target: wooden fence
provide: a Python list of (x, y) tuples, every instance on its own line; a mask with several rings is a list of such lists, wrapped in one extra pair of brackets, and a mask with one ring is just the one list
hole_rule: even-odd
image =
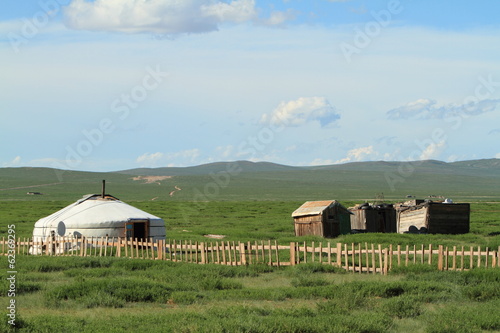
[(159, 260), (164, 260), (202, 264), (241, 265), (263, 264), (275, 266), (291, 266), (307, 263), (317, 263), (337, 266), (352, 272), (380, 273), (385, 274), (394, 267), (418, 264), (436, 265), (438, 270), (465, 270), (482, 267), (489, 268), (500, 267), (500, 248), (496, 251), (471, 247), (448, 247), (428, 245), (414, 246), (394, 246), (382, 247), (382, 245), (368, 244), (318, 243), (292, 242), (288, 245), (280, 245), (275, 241), (258, 241), (250, 242), (218, 241), (200, 242), (196, 241), (156, 240), (158, 241), (118, 238), (69, 238), (63, 237), (49, 238), (42, 240), (2, 239), (0, 245), (1, 255), (29, 254), (67, 256), (107, 256)]

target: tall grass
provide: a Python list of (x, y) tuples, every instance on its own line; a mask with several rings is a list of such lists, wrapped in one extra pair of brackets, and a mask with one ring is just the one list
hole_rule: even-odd
[[(494, 331), (500, 329), (497, 313), (500, 300), (497, 286), (500, 280), (500, 271), (493, 269), (476, 269), (464, 272), (442, 272), (427, 270), (402, 269), (387, 276), (364, 274), (351, 274), (328, 265), (308, 264), (291, 267), (198, 265), (194, 264), (119, 258), (80, 258), (20, 256), (18, 260), (19, 293), (19, 332), (121, 332), (126, 331), (171, 332), (389, 332), (410, 322), (424, 332), (465, 332)], [(9, 327), (4, 321), (0, 329), (7, 332)]]

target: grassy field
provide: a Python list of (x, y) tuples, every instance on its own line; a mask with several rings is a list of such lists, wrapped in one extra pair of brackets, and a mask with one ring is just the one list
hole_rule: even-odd
[[(435, 266), (412, 265), (393, 269), (387, 276), (349, 273), (333, 266), (309, 264), (280, 268), (265, 266), (232, 267), (106, 257), (51, 257), (17, 256), (16, 261), (16, 322), (18, 332), (347, 332), (500, 332), (500, 269), (476, 269), (464, 272), (438, 272)], [(232, 177), (228, 181), (206, 174), (180, 175), (155, 183), (133, 180), (131, 174), (64, 172), (61, 182), (53, 169), (0, 169), (0, 237), (7, 237), (7, 226), (14, 224), (17, 237), (30, 238), (35, 221), (75, 201), (87, 193), (100, 193), (100, 179), (108, 179), (108, 192), (132, 205), (161, 217), (166, 221), (168, 239), (207, 241), (206, 234), (224, 235), (227, 241), (275, 240), (282, 245), (291, 242), (333, 242), (408, 245), (479, 246), (496, 250), (500, 245), (500, 203), (498, 199), (498, 178), (488, 170), (475, 176), (454, 168), (451, 174), (438, 174), (427, 169), (399, 184), (397, 191), (388, 191), (381, 165), (376, 165), (374, 171), (332, 170), (319, 169), (251, 172)], [(306, 200), (337, 199), (346, 207), (371, 199), (382, 191), (388, 203), (403, 200), (408, 193), (424, 197), (431, 194), (450, 196), (457, 201), (471, 201), (471, 232), (464, 235), (352, 234), (328, 240), (317, 237), (295, 237), (291, 213)], [(5, 276), (0, 284), (3, 319), (0, 323), (0, 333), (13, 330), (6, 320), (9, 284)], [(41, 191), (43, 195), (27, 196), (26, 191)], [(181, 189), (169, 195), (176, 185)], [(5, 263), (3, 276), (8, 275)]]
[[(204, 235), (211, 234), (225, 235), (225, 240), (233, 241), (276, 240), (282, 244), (300, 241), (316, 242), (325, 241), (323, 238), (311, 236), (295, 238), (291, 213), (304, 202), (297, 201), (217, 201), (196, 203), (175, 201), (176, 202), (139, 201), (129, 203), (141, 209), (163, 218), (166, 223), (168, 238), (178, 240), (207, 241)], [(355, 234), (345, 235), (335, 238), (334, 242), (357, 243), (363, 243), (413, 245), (427, 244), (450, 246), (472, 245), (497, 249), (500, 245), (500, 220), (499, 216), (500, 208), (500, 202), (496, 203), (471, 203), (471, 230), (469, 234), (457, 235), (379, 234)], [(34, 223), (40, 218), (44, 217), (62, 208), (71, 203), (66, 201), (5, 201), (0, 203), (2, 209), (0, 213), (0, 237), (7, 235), (7, 224), (16, 224), (16, 237), (31, 237)], [(347, 207), (355, 202), (342, 202)]]
[[(478, 269), (466, 272), (436, 272), (430, 267), (416, 266), (392, 272), (387, 276), (345, 273), (331, 266), (310, 264), (284, 268), (274, 268), (266, 266), (233, 267), (229, 266), (201, 265), (114, 258), (20, 257), (17, 266), (17, 327), (20, 332), (268, 332), (492, 332), (500, 331), (500, 317), (497, 310), (500, 305), (500, 275), (498, 270)], [(5, 333), (11, 329), (3, 319), (0, 330)], [(2, 288), (7, 289), (4, 278)]]
[[(500, 303), (500, 269), (477, 269), (466, 272), (438, 272), (435, 267), (416, 265), (392, 270), (388, 276), (348, 273), (332, 266), (308, 264), (294, 267), (276, 268), (265, 266), (231, 267), (116, 258), (45, 257), (18, 256), (16, 261), (17, 277), (17, 323), (19, 332), (121, 332), (125, 331), (170, 332), (491, 332), (500, 331), (500, 318), (497, 314)], [(241, 241), (274, 239), (284, 244), (294, 241), (320, 242), (326, 240), (316, 237), (294, 237), (291, 213), (302, 201), (267, 201), (162, 202), (154, 201), (139, 201), (130, 203), (165, 219), (169, 239), (206, 241), (205, 234), (222, 234), (229, 240)], [(355, 234), (342, 236), (331, 241), (411, 245), (416, 244), (470, 245), (493, 248), (500, 247), (499, 220), (500, 203), (472, 203), (471, 233), (462, 235)], [(5, 236), (6, 225), (15, 224), (17, 237), (30, 237), (34, 221), (70, 203), (66, 201), (34, 201), (3, 201), (0, 216), (1, 236)], [(6, 278), (2, 282), (2, 304), (8, 303)], [(0, 331), (8, 331), (11, 327), (3, 319)], [(343, 202), (347, 207), (353, 202)]]

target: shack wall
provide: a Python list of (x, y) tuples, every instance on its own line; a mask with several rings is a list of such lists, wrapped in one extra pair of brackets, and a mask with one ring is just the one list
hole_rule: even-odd
[(466, 203), (460, 204), (437, 204), (431, 203), (429, 207), (429, 220), (428, 225), (429, 233), (458, 234), (468, 233), (470, 229), (470, 204)]
[(313, 215), (311, 216), (307, 216), (295, 217), (294, 220), (295, 235), (297, 236), (314, 235), (323, 237), (324, 235), (323, 230), (322, 215)]
[(436, 234), (459, 234), (468, 233), (470, 229), (470, 204), (466, 203), (457, 204), (437, 203), (429, 203), (420, 207), (410, 208), (405, 210), (399, 209), (397, 213), (397, 217), (398, 233), (415, 232), (426, 232)]
[(366, 210), (357, 209), (353, 209), (352, 212), (353, 213), (350, 217), (350, 219), (351, 229), (356, 230), (366, 230), (366, 216), (365, 212)]
[(362, 209), (355, 209), (351, 212), (354, 214), (350, 216), (351, 229), (358, 230), (362, 230), (368, 232), (376, 232), (385, 233), (396, 232), (396, 211), (392, 208), (384, 208)]
[(415, 209), (409, 209), (397, 212), (398, 222), (398, 233), (418, 232), (427, 230), (427, 217), (428, 207), (424, 206)]

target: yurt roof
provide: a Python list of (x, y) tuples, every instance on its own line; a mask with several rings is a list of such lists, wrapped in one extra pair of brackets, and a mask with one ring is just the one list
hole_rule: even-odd
[(39, 220), (35, 223), (35, 227), (46, 227), (55, 226), (62, 221), (66, 226), (76, 228), (87, 228), (98, 225), (99, 227), (112, 226), (117, 223), (122, 223), (131, 220), (139, 219), (162, 220), (162, 219), (123, 202), (111, 195), (103, 195), (94, 194), (84, 196), (83, 198), (52, 214)]

